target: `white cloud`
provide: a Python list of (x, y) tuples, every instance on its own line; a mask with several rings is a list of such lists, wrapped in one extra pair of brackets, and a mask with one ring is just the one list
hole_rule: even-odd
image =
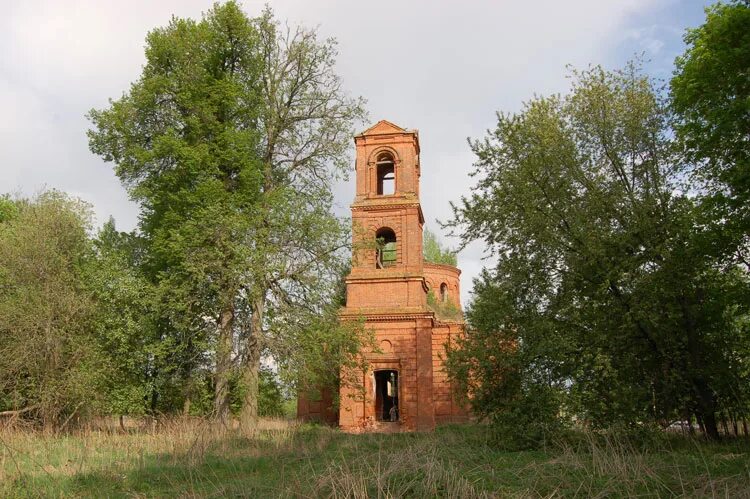
[[(431, 230), (441, 232), (433, 220), (450, 217), (449, 202), (468, 192), (472, 184), (468, 176), (473, 159), (464, 139), (479, 136), (494, 123), (495, 110), (515, 110), (535, 93), (559, 92), (565, 88), (565, 64), (604, 63), (627, 29), (629, 16), (649, 10), (660, 0), (500, 1), (471, 1), (455, 2), (382, 0), (368, 3), (345, 0), (278, 0), (270, 3), (280, 18), (311, 26), (319, 25), (322, 34), (339, 39), (339, 70), (351, 92), (368, 98), (372, 122), (384, 118), (406, 127), (419, 129), (422, 148), (423, 208)], [(0, 28), (0, 191), (36, 192), (44, 185), (78, 193), (95, 205), (100, 221), (113, 214), (125, 230), (134, 227), (138, 213), (113, 174), (112, 168), (88, 152), (85, 131), (88, 125), (83, 115), (91, 108), (105, 106), (108, 98), (117, 98), (140, 73), (146, 31), (167, 24), (171, 15), (197, 17), (211, 6), (212, 1), (38, 1), (8, 4)], [(463, 268), (463, 297), (466, 302), (473, 278), (481, 267), (481, 245), (475, 244), (458, 258)], [(346, 208), (353, 197), (353, 183), (337, 185), (337, 203)], [(262, 8), (260, 3), (245, 4), (252, 15)], [(658, 52), (662, 48), (658, 39), (651, 40), (649, 49)], [(645, 35), (632, 36), (640, 44)]]
[(663, 38), (666, 36), (673, 38), (681, 34), (681, 30), (673, 27), (654, 24), (649, 26), (632, 29), (625, 32), (624, 39), (636, 42), (638, 47), (645, 52), (647, 56), (651, 57), (660, 56), (666, 44)]

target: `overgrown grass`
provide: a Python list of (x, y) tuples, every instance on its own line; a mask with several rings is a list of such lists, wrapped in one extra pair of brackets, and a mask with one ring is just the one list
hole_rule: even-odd
[(222, 430), (200, 421), (171, 421), (150, 429), (134, 429), (128, 433), (89, 430), (70, 435), (46, 435), (25, 431), (0, 430), (0, 497), (223, 497), (612, 497), (657, 496), (750, 497), (750, 444), (742, 440), (711, 444), (682, 437), (666, 438), (643, 447), (627, 438), (582, 433), (559, 441), (540, 451), (502, 452), (491, 446), (482, 425), (441, 427), (435, 433), (348, 435), (326, 427), (293, 424), (285, 421), (262, 420), (254, 431)]

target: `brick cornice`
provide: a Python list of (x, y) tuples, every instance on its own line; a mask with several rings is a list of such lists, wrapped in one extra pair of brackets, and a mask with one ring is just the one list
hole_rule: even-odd
[(442, 264), (427, 262), (422, 263), (424, 268), (433, 268), (445, 270), (459, 275), (461, 274), (461, 270), (458, 267), (446, 264)]
[(376, 269), (372, 271), (368, 269), (368, 270), (350, 274), (345, 281), (347, 284), (354, 283), (379, 282), (385, 283), (390, 282), (419, 281), (423, 281), (425, 277), (420, 273), (415, 272), (409, 273), (391, 271), (387, 269)]
[(347, 310), (349, 309), (340, 309), (339, 316), (343, 320), (356, 320), (363, 319), (367, 322), (383, 322), (394, 321), (415, 320), (424, 319), (435, 320), (435, 314), (430, 311), (417, 311), (413, 312), (395, 311), (380, 311), (361, 309)]
[(435, 326), (447, 326), (454, 325), (465, 326), (466, 322), (463, 320), (453, 320), (445, 319), (441, 320), (436, 318), (435, 321)]
[(353, 211), (384, 211), (391, 210), (395, 208), (399, 209), (412, 207), (419, 208), (421, 203), (415, 198), (411, 198), (400, 196), (391, 196), (387, 197), (370, 198), (360, 201), (356, 201), (350, 206)]

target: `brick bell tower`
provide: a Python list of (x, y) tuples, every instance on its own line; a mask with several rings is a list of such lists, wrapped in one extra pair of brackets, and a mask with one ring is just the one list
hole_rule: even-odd
[(366, 395), (364, 401), (342, 388), (339, 421), (342, 428), (353, 430), (365, 429), (369, 426), (396, 427), (385, 423), (397, 422), (400, 429), (423, 430), (434, 428), (432, 335), (433, 315), (427, 308), (422, 245), (424, 219), (419, 198), (420, 150), (418, 133), (383, 120), (355, 137), (356, 151), (356, 195), (352, 205), (353, 237), (353, 255), (351, 272), (347, 279), (347, 303), (341, 314), (342, 320), (364, 317), (367, 327), (374, 331), (380, 352), (366, 354), (371, 370), (362, 376)]
[(352, 211), (354, 253), (351, 273), (347, 280), (347, 307), (362, 311), (373, 310), (380, 312), (395, 308), (400, 312), (425, 310), (426, 296), (424, 288), (422, 240), (424, 219), (419, 198), (419, 141), (417, 131), (408, 131), (386, 121), (381, 121), (355, 138), (356, 150), (356, 193)]
[(460, 309), (460, 270), (454, 266), (424, 262), (422, 245), (424, 219), (419, 199), (420, 151), (418, 132), (397, 126), (387, 121), (381, 121), (354, 138), (356, 147), (356, 194), (352, 205), (353, 237), (352, 269), (347, 279), (347, 304), (339, 313), (341, 321), (364, 320), (365, 326), (374, 333), (377, 349), (362, 352), (368, 366), (366, 370), (346, 373), (348, 382), (341, 385), (338, 409), (330, 390), (322, 389), (319, 397), (300, 392), (298, 399), (298, 417), (304, 420), (317, 420), (339, 425), (344, 431), (399, 431), (430, 430), (440, 423), (466, 421), (468, 413), (455, 396), (444, 363), (446, 348), (464, 334), (465, 326)]

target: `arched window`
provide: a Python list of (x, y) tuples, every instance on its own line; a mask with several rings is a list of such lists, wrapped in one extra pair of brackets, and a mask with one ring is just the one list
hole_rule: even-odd
[(376, 243), (377, 247), (376, 252), (376, 268), (384, 268), (392, 266), (396, 264), (397, 250), (395, 233), (390, 228), (382, 228), (376, 232)]
[(391, 195), (395, 193), (395, 164), (392, 155), (388, 153), (381, 153), (377, 158), (376, 164), (377, 174), (377, 195)]
[(448, 287), (446, 283), (442, 283), (440, 287), (440, 298), (443, 303), (447, 302), (448, 300)]

